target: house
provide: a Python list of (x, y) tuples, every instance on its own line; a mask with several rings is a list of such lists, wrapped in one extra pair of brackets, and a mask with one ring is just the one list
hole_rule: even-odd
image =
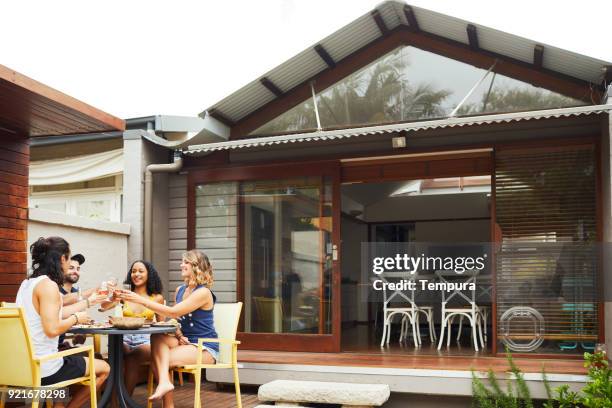
[[(197, 124), (174, 135), (150, 124), (122, 132), (122, 222), (130, 224), (128, 259), (150, 258), (163, 275), (169, 292), (181, 284), (179, 264), (183, 252), (194, 247), (206, 251), (213, 266), (218, 302), (244, 301), (244, 315), (240, 326), (242, 382), (258, 384), (280, 378), (381, 382), (390, 384), (392, 391), (453, 397), (471, 395), (471, 369), (506, 371), (505, 348), (513, 352), (536, 396), (543, 397), (542, 366), (553, 383), (579, 387), (585, 380), (580, 354), (612, 339), (607, 286), (607, 244), (611, 236), (610, 124), (612, 64), (393, 0), (387, 1), (203, 111)], [(380, 343), (385, 326), (383, 294), (375, 291), (367, 250), (394, 247), (399, 241), (417, 258), (488, 258), (478, 277), (472, 302), (485, 312), (478, 317), (485, 342), (473, 344), (480, 330), (460, 332), (458, 318), (450, 325), (451, 341), (441, 340), (443, 298), (439, 290), (419, 295), (417, 305), (431, 309), (430, 320), (420, 319), (422, 345), (416, 348), (410, 335), (400, 343), (400, 319), (391, 325), (389, 345)], [(420, 271), (446, 281), (439, 267), (425, 267)], [(210, 381), (229, 381), (229, 373), (206, 373)]]
[[(29, 193), (30, 221), (28, 225), (28, 235), (32, 237), (55, 235), (61, 235), (73, 244), (73, 251), (85, 254), (87, 261), (79, 284), (83, 287), (91, 287), (99, 284), (103, 280), (113, 277), (123, 280), (129, 265), (135, 260), (143, 258), (142, 241), (144, 171), (147, 164), (166, 161), (172, 158), (172, 149), (177, 148), (186, 140), (204, 142), (214, 137), (202, 128), (211, 121), (199, 118), (164, 115), (153, 116), (125, 119), (125, 129), (64, 135), (51, 135), (39, 137), (30, 142), (31, 161), (30, 166)], [(159, 185), (164, 177), (157, 177), (155, 188), (159, 191), (167, 188)], [(163, 276), (167, 288), (167, 272)], [(101, 317), (94, 312), (93, 317)], [(115, 256), (108, 257), (109, 252)]]
[[(504, 350), (508, 347), (525, 369), (536, 396), (544, 396), (540, 372), (543, 364), (556, 382), (577, 386), (584, 378), (579, 355), (610, 339), (603, 291), (605, 242), (610, 240), (609, 84), (612, 79), (612, 64), (396, 1), (387, 1), (206, 109), (200, 116), (220, 120), (230, 132), (229, 140), (183, 147), (181, 170), (168, 176), (167, 224), (157, 216), (152, 246), (159, 248), (168, 240), (169, 284), (178, 284), (180, 252), (192, 247), (206, 251), (215, 267), (215, 290), (220, 300), (245, 302), (240, 338), (243, 382), (261, 383), (278, 378), (387, 382), (395, 392), (470, 396), (471, 368), (505, 370)], [(457, 343), (458, 319), (453, 323), (450, 345), (429, 342), (425, 318), (420, 323), (422, 346), (398, 342), (400, 324), (392, 325), (390, 344), (381, 348), (383, 301), (372, 291), (372, 271), (363, 265), (364, 243), (393, 243), (399, 241), (425, 245), (424, 256), (489, 256), (488, 267), (479, 277), (475, 303), (487, 311), (487, 344), (476, 353), (467, 330)], [(432, 307), (434, 332), (440, 337), (442, 300), (440, 292), (425, 294), (418, 305)], [(207, 373), (211, 381), (227, 380), (224, 374)]]
[(30, 160), (30, 141), (42, 137), (68, 135), (75, 133), (85, 133), (111, 131), (121, 131), (125, 128), (123, 120), (119, 119), (8, 68), (0, 64), (0, 232), (0, 250), (2, 254), (0, 264), (0, 300), (13, 302), (19, 285), (26, 275), (27, 245), (27, 230), (29, 218), (28, 209), (28, 180)]

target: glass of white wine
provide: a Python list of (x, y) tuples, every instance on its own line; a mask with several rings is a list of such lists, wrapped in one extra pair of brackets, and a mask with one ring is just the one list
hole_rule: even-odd
[(108, 294), (108, 300), (112, 300), (113, 295), (114, 291), (117, 287), (117, 285), (118, 281), (116, 277), (112, 276), (107, 280)]

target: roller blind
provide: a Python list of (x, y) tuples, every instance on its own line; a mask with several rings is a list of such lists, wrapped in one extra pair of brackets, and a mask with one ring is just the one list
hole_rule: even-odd
[(496, 259), (496, 289), (498, 331), (501, 347), (508, 346), (516, 351), (579, 353), (591, 349), (598, 336), (598, 311), (597, 282), (599, 263), (597, 240), (596, 175), (595, 148), (590, 145), (523, 149), (503, 149), (495, 152), (495, 168), (496, 220), (501, 240)]

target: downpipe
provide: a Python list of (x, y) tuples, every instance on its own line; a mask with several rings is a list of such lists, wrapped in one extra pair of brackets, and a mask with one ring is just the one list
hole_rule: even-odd
[(143, 250), (144, 254), (144, 260), (151, 262), (152, 260), (152, 226), (153, 194), (153, 173), (172, 173), (180, 171), (183, 166), (183, 159), (180, 151), (176, 150), (174, 153), (173, 163), (165, 164), (151, 164), (146, 167), (145, 172), (144, 199), (144, 246)]

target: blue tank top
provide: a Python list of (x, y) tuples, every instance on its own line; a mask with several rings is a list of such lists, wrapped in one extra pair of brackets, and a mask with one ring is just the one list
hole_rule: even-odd
[[(184, 336), (187, 337), (190, 343), (197, 344), (199, 338), (219, 338), (214, 327), (213, 311), (216, 300), (215, 294), (211, 291), (213, 299), (213, 309), (207, 310), (198, 309), (178, 318), (181, 325), (181, 330)], [(185, 285), (181, 285), (178, 289), (176, 299), (177, 303), (183, 302), (183, 297), (186, 287)], [(207, 343), (209, 342), (203, 344), (218, 352), (219, 350), (219, 343)], [(204, 287), (204, 285), (198, 285), (194, 290), (194, 291)]]

